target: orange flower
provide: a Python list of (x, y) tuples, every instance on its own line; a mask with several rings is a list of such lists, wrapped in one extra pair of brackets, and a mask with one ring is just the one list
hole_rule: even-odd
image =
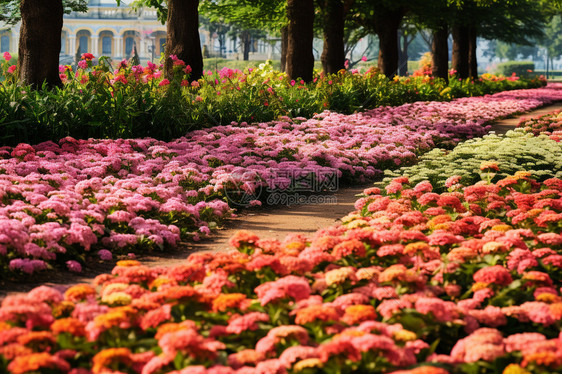
[(290, 255), (297, 255), (306, 248), (306, 244), (304, 243), (295, 241), (295, 242), (286, 243), (284, 253)]
[(376, 319), (376, 315), (375, 308), (371, 305), (352, 305), (345, 309), (345, 313), (341, 320), (343, 322), (349, 325), (353, 325), (362, 322)]
[(94, 356), (92, 360), (93, 364), (92, 368), (92, 372), (95, 374), (101, 373), (105, 371), (104, 369), (109, 368), (111, 364), (121, 363), (125, 365), (129, 365), (132, 363), (131, 352), (128, 348), (110, 348), (101, 351)]
[(213, 300), (212, 307), (213, 313), (218, 311), (223, 312), (227, 310), (227, 309), (236, 308), (243, 310), (245, 310), (250, 302), (244, 294), (236, 293), (230, 294), (220, 294), (217, 298)]
[(387, 282), (391, 282), (395, 280), (400, 280), (404, 279), (407, 269), (404, 265), (400, 264), (396, 264), (390, 266), (383, 271), (379, 276), (379, 277), (378, 281), (382, 283)]
[(148, 287), (150, 289), (154, 289), (154, 288), (158, 289), (161, 286), (165, 284), (176, 283), (173, 280), (162, 276), (155, 279), (151, 282), (150, 283)]
[(333, 320), (337, 320), (339, 317), (339, 315), (335, 308), (321, 305), (314, 305), (298, 310), (296, 313), (295, 323), (300, 325), (313, 322), (317, 320), (326, 321)]
[(135, 260), (121, 260), (116, 263), (116, 266), (123, 267), (129, 267), (140, 266), (141, 264), (139, 261)]
[(0, 348), (0, 355), (5, 357), (4, 358), (8, 360), (12, 360), (17, 357), (19, 356), (28, 355), (33, 353), (33, 351), (29, 348), (17, 343), (11, 343), (13, 344), (8, 344), (1, 347)]
[(41, 353), (34, 353), (16, 357), (8, 366), (8, 370), (13, 374), (23, 374), (32, 371), (38, 371), (42, 368), (46, 368), (57, 369), (62, 372), (66, 372), (70, 370), (70, 365), (62, 359), (45, 352)]
[(85, 327), (83, 323), (77, 319), (73, 318), (64, 318), (55, 321), (51, 326), (51, 331), (56, 335), (62, 333), (69, 333), (75, 336), (86, 336)]
[(432, 250), (428, 243), (424, 242), (413, 242), (415, 243), (410, 243), (405, 246), (402, 252), (406, 255), (412, 256), (418, 253), (425, 253)]
[(551, 314), (555, 320), (559, 320), (562, 319), (562, 302), (557, 302), (550, 305), (550, 310)]
[(492, 161), (486, 161), (481, 163), (480, 168), (481, 171), (485, 171), (490, 170), (499, 171), (499, 168), (496, 162)]
[(105, 329), (109, 329), (112, 327), (121, 325), (123, 323), (129, 325), (131, 316), (136, 315), (136, 310), (129, 306), (125, 306), (121, 307), (114, 308), (104, 314), (99, 315), (94, 318), (94, 322), (96, 326)]
[(64, 295), (66, 301), (76, 302), (81, 301), (87, 298), (87, 297), (96, 295), (96, 290), (87, 284), (79, 284), (68, 288)]
[(52, 333), (48, 331), (31, 331), (18, 337), (17, 342), (23, 346), (27, 346), (33, 349), (38, 350), (45, 350), (55, 344), (55, 339)]
[(562, 357), (558, 357), (558, 355), (554, 352), (546, 351), (538, 352), (525, 355), (523, 360), (521, 366), (525, 367), (532, 362), (538, 365), (544, 366), (552, 368), (559, 368), (562, 364)]
[(196, 323), (190, 320), (187, 320), (181, 323), (165, 323), (158, 327), (157, 332), (154, 339), (160, 340), (165, 334), (172, 332), (176, 332), (181, 330), (190, 329), (196, 329)]
[(53, 317), (58, 318), (64, 316), (69, 316), (75, 308), (75, 304), (73, 302), (67, 301), (62, 301), (62, 302), (55, 305), (53, 307), (52, 311)]
[(0, 321), (0, 331), (8, 330), (12, 328), (12, 326), (7, 323), (3, 321)]

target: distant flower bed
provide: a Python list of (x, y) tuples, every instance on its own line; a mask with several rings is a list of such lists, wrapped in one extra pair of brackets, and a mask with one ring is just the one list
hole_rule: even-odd
[(558, 142), (562, 141), (562, 114), (559, 110), (544, 115), (521, 120), (518, 127), (523, 128), (526, 132), (530, 132), (536, 135), (543, 134), (548, 136), (552, 139)]
[(238, 191), (253, 197), (247, 204), (257, 204), (267, 196), (255, 191), (264, 187), (281, 188), (291, 184), (298, 173), (314, 182), (331, 172), (343, 182), (371, 180), (386, 169), (415, 162), (420, 154), (436, 146), (452, 146), (462, 139), (485, 134), (487, 121), (528, 110), (562, 97), (562, 92), (553, 87), (534, 90), (512, 91), (484, 97), (459, 99), (451, 102), (418, 103), (376, 109), (362, 114), (348, 115), (326, 112), (310, 120), (285, 118), (278, 121), (253, 125), (242, 123), (191, 132), (188, 136), (168, 143), (151, 139), (109, 140), (78, 140), (66, 138), (57, 143), (47, 142), (34, 146), (23, 144), (0, 148), (0, 266), (2, 277), (12, 273), (29, 274), (56, 266), (79, 272), (87, 257), (111, 258), (113, 254), (167, 249), (183, 240), (197, 239), (208, 234), (230, 215), (228, 191)]
[(343, 218), (341, 225), (320, 230), (310, 239), (294, 233), (284, 240), (262, 239), (249, 232), (238, 232), (230, 241), (237, 250), (226, 253), (195, 253), (177, 267), (149, 269), (136, 261), (120, 261), (110, 274), (99, 275), (92, 285), (76, 285), (62, 292), (44, 286), (22, 295), (6, 297), (0, 309), (0, 369), (15, 374), (48, 370), (72, 374), (131, 373), (153, 374), (226, 373), (437, 373), (544, 373), (562, 371), (559, 334), (562, 319), (561, 276), (562, 180), (553, 178), (537, 183), (530, 172), (519, 172), (495, 183), (481, 182), (463, 187), (458, 176), (448, 176), (447, 192), (435, 193), (430, 182), (411, 184), (406, 176), (395, 179), (382, 190), (370, 188), (356, 204), (357, 211)]
[(544, 79), (518, 80), (513, 77), (484, 77), (478, 81), (452, 79), (449, 86), (442, 80), (421, 76), (389, 80), (374, 69), (363, 72), (356, 70), (345, 71), (329, 76), (319, 75), (310, 83), (291, 79), (285, 74), (274, 70), (269, 63), (254, 69), (236, 70), (225, 68), (218, 71), (208, 70), (200, 81), (190, 82), (189, 76), (192, 69), (176, 57), (173, 76), (164, 78), (162, 65), (150, 63), (146, 66), (132, 66), (126, 61), (120, 62), (115, 70), (106, 58), (101, 57), (95, 66), (94, 56), (88, 53), (83, 55), (75, 71), (69, 66), (61, 66), (59, 71), (64, 86), (53, 90), (37, 91), (16, 84), (17, 68), (8, 62), (9, 53), (1, 64), (3, 76), (0, 85), (0, 145), (16, 145), (23, 142), (36, 144), (47, 140), (57, 141), (67, 135), (78, 139), (99, 138), (138, 138), (149, 137), (167, 141), (183, 136), (191, 130), (239, 122), (268, 122), (283, 116), (310, 118), (326, 109), (347, 114), (386, 105), (399, 105), (410, 102), (434, 100), (445, 101), (460, 97), (482, 95), (506, 90), (541, 87), (547, 83)]

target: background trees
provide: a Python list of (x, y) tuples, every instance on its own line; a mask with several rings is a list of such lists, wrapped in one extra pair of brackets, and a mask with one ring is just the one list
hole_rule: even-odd
[(61, 48), (61, 35), (64, 13), (74, 10), (79, 11), (87, 11), (87, 0), (0, 0), (0, 20), (10, 24), (14, 24), (21, 20), (20, 36), (18, 54), (18, 78), (23, 84), (41, 87), (45, 82), (49, 87), (61, 85), (61, 81), (58, 73), (59, 55)]
[[(406, 74), (409, 46), (422, 29), (433, 52), (433, 76), (448, 79), (449, 57), (449, 40), (452, 35), (452, 67), (461, 78), (478, 76), (477, 37), (500, 41), (496, 43), (499, 56), (514, 57), (510, 47), (516, 44), (539, 44), (543, 46), (550, 64), (557, 55), (562, 42), (560, 31), (562, 22), (559, 15), (545, 28), (545, 24), (560, 11), (560, 0), (298, 0), (137, 0), (132, 3), (137, 7), (151, 6), (157, 9), (160, 20), (169, 24), (165, 55), (176, 55), (193, 68), (191, 79), (198, 79), (202, 75), (203, 63), (198, 28), (200, 14), (210, 21), (209, 28), (216, 28), (224, 46), (227, 33), (239, 40), (243, 58), (248, 59), (251, 37), (265, 33), (281, 38), (281, 66), (294, 79), (312, 80), (314, 62), (313, 51), (313, 37), (324, 38), (321, 59), (324, 73), (333, 74), (344, 68), (350, 49), (346, 42), (368, 35), (376, 35), (378, 42), (378, 66), (381, 72), (391, 79), (396, 74)], [(60, 84), (56, 66), (59, 51), (63, 12), (74, 10), (83, 11), (87, 9), (87, 0), (0, 0), (1, 20), (12, 23), (22, 19), (19, 76), (22, 83), (40, 86), (44, 82), (51, 86)], [(171, 69), (172, 61), (168, 58), (166, 62), (167, 72)]]

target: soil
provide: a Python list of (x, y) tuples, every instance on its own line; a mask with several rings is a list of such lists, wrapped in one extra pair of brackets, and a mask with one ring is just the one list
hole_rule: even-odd
[[(302, 234), (312, 234), (321, 228), (336, 224), (345, 215), (354, 210), (353, 206), (358, 194), (372, 184), (368, 185), (340, 188), (338, 192), (328, 195), (331, 199), (330, 203), (322, 204), (298, 204), (287, 206), (269, 206), (245, 211), (237, 217), (230, 220), (224, 227), (209, 238), (199, 242), (183, 243), (176, 250), (163, 253), (156, 253), (139, 256), (137, 259), (149, 266), (169, 266), (176, 265), (195, 251), (224, 251), (229, 249), (228, 240), (237, 230), (249, 230), (255, 233), (261, 238), (273, 238), (282, 239), (288, 234), (295, 232)], [(116, 261), (92, 261), (85, 266), (81, 274), (54, 272), (26, 280), (10, 281), (0, 281), (0, 299), (9, 294), (17, 292), (26, 292), (40, 285), (48, 285), (63, 290), (74, 284), (91, 282), (98, 274), (110, 272)], [(562, 110), (562, 103), (557, 103), (523, 115), (498, 121), (493, 124), (491, 130), (497, 134), (503, 134), (510, 130), (516, 128), (521, 119), (548, 113), (555, 110)]]

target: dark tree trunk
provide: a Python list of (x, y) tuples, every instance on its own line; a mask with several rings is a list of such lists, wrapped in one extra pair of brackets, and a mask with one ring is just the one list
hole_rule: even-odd
[(293, 79), (301, 78), (307, 82), (312, 81), (313, 77), (314, 61), (313, 48), (314, 0), (288, 0), (287, 5), (287, 16), (289, 21), (288, 30), (288, 36), (287, 57), (286, 66), (288, 75)]
[(281, 59), (280, 63), (281, 65), (281, 69), (280, 67), (281, 72), (285, 72), (286, 70), (287, 53), (288, 41), (288, 28), (289, 27), (285, 26), (281, 28)]
[(251, 36), (249, 31), (245, 30), (241, 32), (241, 41), (243, 54), (243, 58), (244, 62), (249, 60), (249, 56), (251, 44)]
[(324, 44), (321, 59), (323, 67), (323, 71), (327, 74), (334, 74), (345, 68), (345, 58), (344, 29), (345, 17), (344, 4), (342, 0), (323, 0), (324, 10)]
[[(402, 31), (400, 31), (399, 34), (400, 38), (399, 39), (399, 75), (404, 76), (408, 75), (408, 58), (409, 60), (408, 52), (408, 48), (409, 44), (407, 39), (407, 35)], [(400, 41), (402, 41), (402, 45), (400, 48)]]
[(198, 12), (199, 0), (168, 0), (167, 38), (166, 45), (166, 52), (165, 71), (169, 77), (173, 68), (173, 63), (169, 56), (174, 54), (192, 68), (190, 79), (197, 80), (202, 77), (203, 65), (203, 61), (200, 42)]
[(446, 25), (442, 25), (439, 29), (435, 30), (433, 34), (432, 50), (433, 60), (432, 75), (435, 77), (442, 78), (448, 82), (448, 30)]
[(452, 68), (457, 71), (458, 76), (463, 79), (469, 77), (469, 65), (468, 61), (469, 55), (469, 28), (466, 26), (454, 26), (452, 30), (453, 38)]
[(398, 73), (398, 63), (399, 59), (398, 42), (398, 31), (405, 13), (401, 8), (396, 10), (382, 10), (377, 13), (377, 17), (375, 20), (375, 30), (379, 38), (379, 47), (378, 66), (382, 73), (391, 79)]
[(21, 83), (32, 85), (39, 89), (45, 81), (50, 87), (63, 85), (59, 76), (59, 56), (61, 48), (61, 35), (63, 23), (63, 6), (61, 0), (22, 0), (20, 7), (22, 20), (21, 24), (18, 55), (19, 53), (18, 63), (19, 79)]
[(468, 60), (469, 70), (468, 72), (470, 77), (477, 80), (479, 76), (478, 72), (477, 53), (477, 29), (474, 25), (469, 28), (469, 43)]

